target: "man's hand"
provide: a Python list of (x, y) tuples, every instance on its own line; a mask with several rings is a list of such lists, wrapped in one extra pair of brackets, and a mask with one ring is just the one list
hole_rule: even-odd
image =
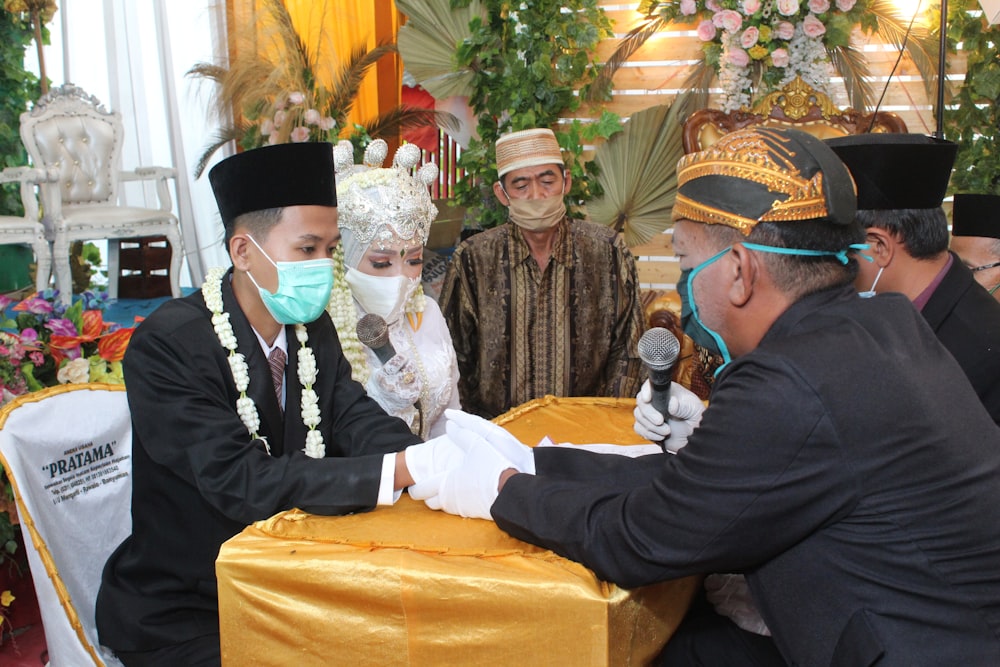
[(701, 416), (705, 408), (703, 403), (697, 395), (676, 383), (672, 382), (668, 404), (668, 420), (652, 405), (652, 389), (649, 380), (645, 381), (636, 397), (635, 420), (634, 429), (637, 434), (653, 442), (662, 442), (665, 450), (675, 453), (686, 445), (688, 437), (700, 423)]
[(498, 452), (488, 441), (470, 430), (461, 428), (449, 422), (447, 426), (450, 436), (466, 452), (461, 464), (444, 475), (436, 494), (424, 499), (428, 507), (465, 517), (492, 520), (490, 509), (498, 494), (501, 476), (505, 471), (515, 469), (512, 463)]
[(407, 448), (402, 452), (407, 470), (414, 483), (410, 486), (409, 494), (416, 499), (424, 499), (435, 494), (445, 474), (461, 464), (465, 455), (464, 450), (457, 446), (447, 434)]
[(444, 414), (450, 424), (454, 424), (483, 438), (503, 456), (512, 462), (518, 471), (534, 474), (535, 468), (533, 450), (519, 441), (504, 428), (478, 416), (464, 412), (460, 410), (448, 409)]

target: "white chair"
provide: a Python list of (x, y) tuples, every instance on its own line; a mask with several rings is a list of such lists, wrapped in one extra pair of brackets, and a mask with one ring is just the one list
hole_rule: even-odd
[(48, 180), (55, 180), (56, 173), (48, 175), (45, 170), (22, 167), (5, 168), (0, 174), (0, 183), (19, 182), (21, 199), (24, 210), (24, 217), (8, 216), (0, 216), (0, 245), (15, 244), (27, 244), (31, 246), (36, 258), (36, 291), (43, 291), (47, 286), (51, 271), (51, 254), (44, 227), (39, 220), (39, 210), (36, 189), (37, 185)]
[[(53, 245), (52, 255), (60, 297), (66, 304), (72, 300), (72, 282), (69, 253), (72, 241), (103, 239), (111, 240), (165, 235), (172, 249), (169, 273), (171, 294), (176, 297), (181, 295), (179, 279), (183, 251), (178, 220), (170, 211), (172, 204), (166, 179), (176, 177), (176, 170), (159, 167), (139, 167), (132, 171), (121, 171), (124, 128), (119, 112), (107, 112), (98, 100), (75, 85), (68, 83), (52, 89), (29, 110), (20, 115), (20, 135), (35, 167), (56, 169), (58, 176), (57, 182), (42, 184), (43, 211)], [(119, 186), (122, 181), (155, 180), (159, 204), (157, 209), (119, 205)], [(109, 298), (116, 298), (119, 268), (117, 243), (108, 242)]]
[(111, 552), (131, 533), (131, 422), (123, 385), (92, 384), (88, 385), (63, 385), (20, 396), (0, 410), (0, 460), (12, 485), (29, 565), (39, 603), (51, 667), (80, 667), (86, 665), (121, 665), (111, 651), (99, 645), (95, 621), (95, 604), (104, 564)]

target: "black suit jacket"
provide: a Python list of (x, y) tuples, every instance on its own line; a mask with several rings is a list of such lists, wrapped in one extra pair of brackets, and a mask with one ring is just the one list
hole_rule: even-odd
[(144, 651), (219, 632), (215, 562), (220, 545), (252, 522), (294, 507), (318, 514), (340, 514), (369, 510), (376, 506), (383, 456), (419, 441), (401, 420), (386, 415), (351, 376), (330, 318), (325, 314), (306, 327), (319, 372), (314, 388), (319, 396), (326, 459), (309, 459), (303, 452), (306, 430), (299, 411), (301, 387), (297, 377), (297, 340), (292, 326), (287, 327), (286, 415), (281, 417), (266, 356), (236, 301), (227, 275), (223, 280), (223, 303), (250, 371), (248, 394), (256, 404), (261, 421), (260, 432), (271, 445), (269, 456), (260, 441), (253, 442), (235, 409), (238, 394), (227, 359), (228, 351), (221, 346), (200, 292), (165, 303), (137, 328), (125, 355), (124, 372), (133, 425), (133, 460), (132, 535), (113, 553), (106, 566), (96, 608), (101, 642), (115, 650)]
[(989, 292), (976, 282), (971, 271), (952, 253), (952, 264), (945, 276), (922, 310), (923, 315), (939, 339), (956, 359), (968, 377), (980, 399), (996, 423), (1000, 425), (1000, 305)]
[(515, 475), (506, 483), (491, 511), (498, 525), (512, 535), (585, 563), (604, 579), (632, 587), (697, 573), (744, 572), (758, 607), (786, 661), (801, 665), (896, 665), (1000, 665), (1000, 536), (995, 515), (1000, 503), (1000, 431), (980, 403), (962, 371), (906, 297), (895, 293), (861, 300), (850, 287), (810, 295), (792, 306), (776, 321), (755, 350), (732, 361), (719, 376), (701, 424), (678, 454), (629, 459), (555, 450), (536, 453), (537, 475)]

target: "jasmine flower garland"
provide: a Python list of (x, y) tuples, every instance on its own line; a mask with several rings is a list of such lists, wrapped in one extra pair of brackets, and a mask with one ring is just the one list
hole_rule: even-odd
[[(230, 314), (224, 311), (222, 296), (222, 282), (227, 270), (217, 267), (209, 270), (201, 290), (206, 304), (212, 315), (213, 327), (222, 347), (229, 351), (228, 360), (236, 388), (240, 395), (236, 402), (237, 412), (252, 438), (261, 440), (270, 455), (270, 447), (265, 437), (259, 435), (260, 421), (258, 412), (254, 402), (246, 393), (249, 383), (249, 371), (245, 356), (237, 351), (238, 343), (230, 322)], [(301, 413), (303, 422), (308, 428), (304, 452), (312, 458), (324, 458), (325, 446), (322, 435), (316, 428), (320, 424), (321, 418), (317, 396), (313, 388), (318, 373), (313, 352), (307, 345), (308, 334), (304, 325), (298, 323), (295, 327), (296, 337), (299, 343), (298, 359), (298, 377), (302, 386)]]

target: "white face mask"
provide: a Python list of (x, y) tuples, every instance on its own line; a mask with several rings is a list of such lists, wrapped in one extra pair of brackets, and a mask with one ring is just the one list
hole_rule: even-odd
[(880, 267), (871, 287), (869, 290), (860, 292), (858, 293), (861, 298), (870, 298), (875, 296), (876, 294), (875, 288), (883, 272), (885, 267)]
[(369, 274), (347, 267), (345, 271), (345, 279), (350, 287), (353, 296), (365, 312), (380, 315), (388, 325), (398, 320), (404, 312), (406, 303), (420, 284), (420, 278), (409, 278), (403, 275), (391, 276), (378, 276)]

